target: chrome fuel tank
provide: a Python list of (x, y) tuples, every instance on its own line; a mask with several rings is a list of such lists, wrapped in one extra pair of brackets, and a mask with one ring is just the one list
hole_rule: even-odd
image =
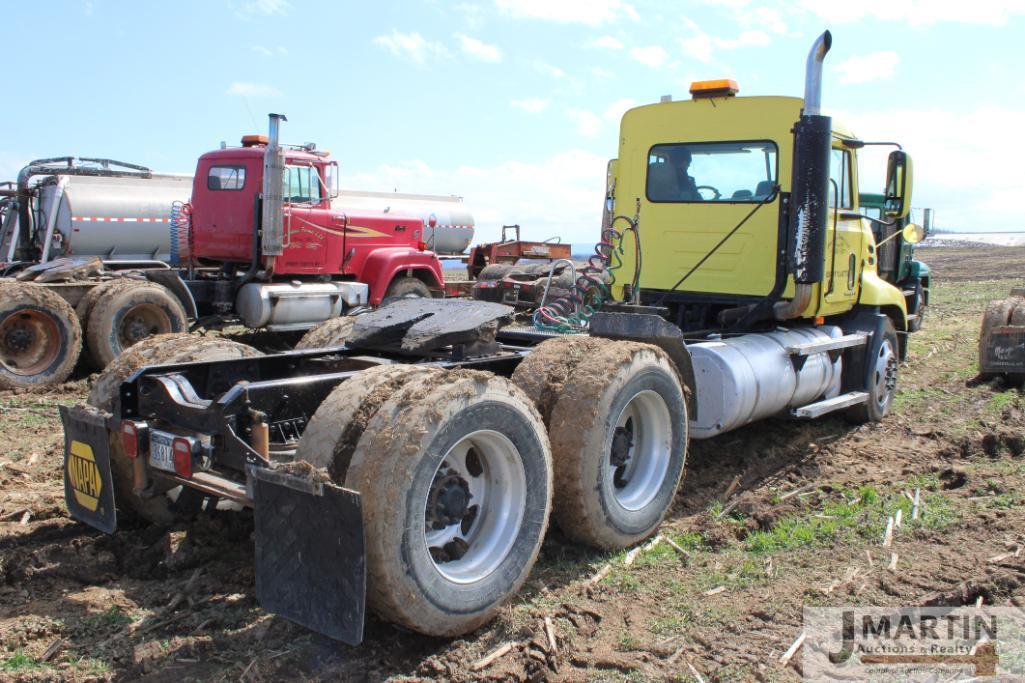
[(841, 389), (842, 357), (833, 362), (827, 353), (813, 354), (807, 357), (802, 367), (798, 370), (787, 351), (787, 347), (823, 340), (843, 335), (839, 327), (821, 326), (776, 331), (769, 333), (747, 334), (689, 345), (696, 381), (697, 417), (689, 423), (691, 437), (697, 439), (709, 438), (744, 425), (817, 400), (838, 395)]

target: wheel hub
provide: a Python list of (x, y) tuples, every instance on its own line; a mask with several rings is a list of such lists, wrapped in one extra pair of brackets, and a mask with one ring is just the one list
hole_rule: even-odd
[(433, 482), (428, 499), (427, 510), (429, 522), (433, 528), (440, 529), (462, 521), (468, 512), (471, 495), (468, 484), (463, 478), (456, 475), (449, 474), (438, 478)]
[(625, 465), (629, 459), (631, 450), (633, 446), (633, 438), (632, 431), (626, 426), (617, 426), (613, 434), (611, 447), (610, 460), (612, 465), (617, 468)]
[(126, 325), (125, 336), (133, 341), (137, 342), (149, 336), (149, 328), (144, 320), (139, 317), (135, 317)]
[(34, 337), (31, 330), (21, 326), (17, 326), (9, 330), (4, 337), (4, 345), (10, 350), (16, 353), (25, 353), (32, 345)]

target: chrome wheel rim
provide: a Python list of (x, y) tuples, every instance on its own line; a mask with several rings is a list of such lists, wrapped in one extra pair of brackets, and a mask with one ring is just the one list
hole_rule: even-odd
[(492, 430), (480, 430), (467, 435), (450, 448), (435, 471), (424, 506), (423, 538), (434, 567), (444, 578), (454, 583), (467, 584), (481, 580), (493, 573), (511, 551), (519, 534), (525, 510), (527, 494), (525, 469), (518, 450), (507, 436)]
[(626, 510), (635, 511), (642, 509), (653, 501), (662, 488), (669, 467), (672, 450), (672, 424), (669, 410), (662, 396), (652, 390), (645, 390), (637, 393), (629, 400), (617, 418), (606, 460), (607, 481), (611, 487), (615, 501)]
[(896, 388), (898, 364), (896, 354), (889, 339), (885, 339), (881, 345), (875, 364), (873, 386), (873, 397), (879, 408), (885, 410), (891, 401)]

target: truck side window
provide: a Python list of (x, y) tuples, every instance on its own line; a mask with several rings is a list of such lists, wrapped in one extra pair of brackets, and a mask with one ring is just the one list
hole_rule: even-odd
[(851, 173), (850, 169), (851, 157), (849, 150), (831, 149), (830, 176), (831, 181), (828, 193), (828, 206), (833, 207), (835, 203), (834, 198), (837, 194), (839, 198), (839, 208), (846, 209), (853, 209)]
[(235, 191), (243, 189), (245, 184), (245, 167), (241, 166), (225, 166), (212, 166), (209, 170), (207, 180), (207, 188), (210, 190), (230, 190)]
[(283, 178), (283, 199), (288, 202), (318, 204), (321, 198), (321, 182), (315, 168), (308, 166), (299, 166), (287, 165)]

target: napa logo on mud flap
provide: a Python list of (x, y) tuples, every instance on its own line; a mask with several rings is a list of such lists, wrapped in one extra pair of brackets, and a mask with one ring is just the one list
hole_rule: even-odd
[(91, 446), (80, 441), (72, 440), (70, 446), (70, 451), (66, 465), (66, 473), (77, 503), (86, 509), (93, 512), (97, 510), (102, 489), (102, 478)]

